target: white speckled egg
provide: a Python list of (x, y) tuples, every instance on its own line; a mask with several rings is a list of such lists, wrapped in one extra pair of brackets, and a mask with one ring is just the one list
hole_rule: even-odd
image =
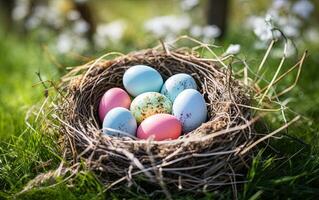
[(137, 124), (135, 119), (129, 110), (125, 108), (120, 107), (116, 107), (116, 108), (111, 109), (106, 115), (103, 122), (103, 132), (110, 135), (117, 136), (121, 136), (128, 135), (135, 136), (137, 127)]
[(201, 93), (196, 90), (192, 89), (187, 89), (183, 91), (176, 97), (176, 98), (173, 105), (173, 115), (179, 119), (182, 124), (183, 132), (186, 133), (191, 131), (195, 129), (201, 125), (202, 123), (206, 121), (207, 115), (207, 109), (204, 98), (203, 97)]
[(172, 103), (168, 98), (161, 94), (156, 92), (148, 92), (142, 94), (138, 96), (133, 100), (131, 104), (130, 109), (133, 115), (136, 119), (138, 123), (142, 122), (143, 120), (152, 115), (162, 113), (166, 113), (170, 114), (172, 110)]
[(146, 92), (159, 92), (163, 84), (163, 80), (159, 72), (153, 68), (145, 65), (136, 65), (131, 67), (124, 73), (123, 80), (123, 84), (125, 88), (128, 92), (130, 94), (134, 97)]
[(188, 89), (197, 89), (197, 86), (195, 80), (189, 75), (184, 73), (180, 73), (172, 76), (166, 80), (161, 90), (161, 93), (168, 97), (173, 103), (175, 99), (183, 90)]

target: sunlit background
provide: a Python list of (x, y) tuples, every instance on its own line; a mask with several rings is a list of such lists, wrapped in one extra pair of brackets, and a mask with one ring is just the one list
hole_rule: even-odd
[[(27, 126), (25, 118), (29, 115), (30, 108), (42, 101), (45, 96), (43, 85), (38, 82), (50, 80), (57, 82), (71, 67), (83, 64), (108, 52), (115, 51), (126, 53), (151, 47), (158, 45), (160, 40), (169, 43), (184, 34), (209, 44), (217, 44), (216, 51), (224, 55), (234, 54), (244, 60), (253, 68), (257, 68), (272, 39), (278, 40), (270, 54), (271, 59), (266, 61), (266, 70), (271, 76), (283, 55), (288, 56), (287, 68), (297, 61), (303, 52), (307, 50), (308, 55), (299, 81), (290, 95), (285, 97), (285, 105), (289, 105), (295, 112), (303, 115), (304, 119), (302, 126), (290, 132), (291, 136), (295, 137), (307, 144), (311, 150), (301, 156), (300, 161), (312, 163), (312, 167), (319, 166), (318, 156), (319, 88), (319, 1), (315, 0), (104, 0), (0, 0), (0, 156), (0, 192), (2, 186), (7, 194), (19, 191), (25, 183), (37, 174), (33, 169), (40, 161), (55, 160), (50, 153), (46, 154), (38, 152), (39, 147), (35, 145), (26, 152), (16, 147), (26, 148), (30, 144), (29, 139), (30, 130), (26, 131)], [(272, 176), (279, 179), (283, 176), (294, 177), (307, 172), (308, 166), (303, 169), (290, 169)], [(279, 183), (287, 187), (286, 194), (301, 194), (302, 189), (291, 190), (286, 182)], [(296, 184), (305, 184), (312, 188), (317, 179), (312, 179), (305, 183), (296, 178)], [(258, 182), (251, 190), (251, 195), (257, 193), (260, 185), (267, 184)], [(285, 80), (289, 86), (294, 80), (295, 73)], [(55, 94), (51, 84), (47, 84), (49, 95)], [(309, 172), (315, 177), (319, 177), (319, 170)], [(290, 156), (298, 151), (286, 149)], [(269, 194), (276, 194), (276, 190), (270, 190)], [(287, 47), (285, 53), (283, 47), (286, 41)], [(319, 190), (310, 190), (313, 195)]]

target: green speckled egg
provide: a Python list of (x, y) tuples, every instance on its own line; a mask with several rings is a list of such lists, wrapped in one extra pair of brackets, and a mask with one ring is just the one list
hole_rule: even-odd
[(172, 110), (172, 103), (168, 98), (161, 94), (156, 92), (147, 92), (137, 96), (132, 102), (130, 108), (131, 112), (136, 119), (138, 123), (142, 122), (143, 120), (152, 115), (158, 114), (161, 113), (166, 113), (171, 114)]

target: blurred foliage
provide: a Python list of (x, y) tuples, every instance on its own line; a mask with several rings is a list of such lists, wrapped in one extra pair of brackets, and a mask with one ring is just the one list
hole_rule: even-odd
[[(99, 195), (103, 188), (101, 184), (91, 172), (85, 170), (76, 176), (71, 184), (60, 183), (53, 187), (36, 188), (22, 195), (14, 196), (25, 187), (26, 183), (37, 175), (56, 168), (60, 164), (61, 160), (56, 138), (41, 131), (41, 124), (27, 119), (29, 109), (34, 105), (41, 105), (45, 97), (43, 85), (39, 83), (39, 78), (36, 73), (40, 73), (42, 79), (57, 81), (67, 71), (67, 67), (79, 65), (110, 51), (119, 51), (124, 53), (149, 47), (158, 44), (158, 39), (142, 30), (142, 25), (145, 20), (155, 16), (183, 13), (177, 5), (180, 1), (151, 1), (139, 0), (103, 1), (93, 0), (92, 5), (98, 21), (110, 22), (120, 18), (128, 21), (128, 27), (120, 43), (108, 45), (105, 49), (99, 50), (92, 48), (82, 54), (73, 51), (60, 55), (53, 47), (55, 43), (54, 35), (49, 34), (47, 40), (38, 37), (37, 33), (32, 31), (27, 34), (18, 31), (8, 32), (1, 30), (0, 37), (0, 198), (35, 199), (97, 199), (104, 198), (123, 199), (148, 199), (135, 191), (128, 191), (124, 193), (107, 193)], [(304, 50), (308, 50), (309, 54), (307, 58), (298, 84), (289, 95), (282, 96), (282, 100), (288, 101), (290, 109), (303, 115), (302, 120), (280, 136), (281, 140), (275, 138), (271, 143), (273, 149), (261, 150), (254, 160), (247, 176), (248, 183), (239, 187), (238, 198), (243, 199), (312, 199), (319, 195), (319, 106), (319, 81), (318, 77), (319, 51), (318, 43), (307, 41), (299, 50), (298, 54), (288, 59), (284, 69), (291, 67)], [(229, 15), (230, 28), (225, 39), (215, 43), (221, 47), (215, 50), (219, 53), (225, 52), (229, 44), (241, 44), (241, 52), (238, 57), (247, 61), (250, 67), (256, 69), (266, 50), (255, 49), (251, 46), (257, 39), (254, 33), (243, 28), (243, 22), (248, 15), (261, 13), (268, 7), (269, 1), (265, 0), (240, 0), (233, 1)], [(227, 199), (232, 198), (233, 194), (230, 187), (223, 190), (207, 194), (196, 199)], [(201, 1), (199, 5), (189, 15), (199, 24), (205, 24), (204, 13), (205, 1)], [(278, 66), (279, 58), (273, 58), (266, 61), (266, 80), (270, 79)], [(293, 73), (282, 83), (282, 88), (292, 83), (297, 73)], [(270, 119), (270, 126), (276, 126), (282, 123), (281, 119)], [(192, 196), (174, 196), (174, 199), (194, 199)], [(62, 9), (70, 10), (70, 3), (62, 4)], [(311, 22), (310, 26), (319, 29), (318, 24)], [(312, 20), (319, 17), (319, 13), (317, 9)], [(49, 96), (54, 96), (54, 90), (49, 88)], [(27, 126), (27, 122), (32, 124), (35, 130)], [(312, 1), (318, 9), (318, 1)]]

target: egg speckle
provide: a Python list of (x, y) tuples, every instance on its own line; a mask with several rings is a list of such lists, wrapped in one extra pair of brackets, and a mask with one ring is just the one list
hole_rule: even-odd
[(203, 97), (197, 90), (191, 89), (187, 89), (183, 91), (176, 97), (176, 98), (173, 105), (173, 115), (179, 119), (182, 124), (184, 134), (185, 133), (190, 132), (198, 127), (204, 122), (206, 121), (207, 115), (207, 109), (204, 98)]
[(124, 73), (123, 80), (123, 84), (125, 88), (128, 92), (130, 94), (134, 97), (146, 92), (158, 92), (160, 91), (163, 84), (163, 80), (159, 72), (153, 68), (145, 65), (136, 65), (131, 67)]
[(142, 94), (138, 96), (133, 100), (131, 104), (130, 109), (133, 115), (136, 119), (138, 123), (142, 122), (143, 120), (152, 115), (162, 113), (168, 113), (170, 114), (172, 110), (172, 103), (168, 98), (161, 94), (156, 92), (148, 92)]
[(173, 103), (175, 99), (183, 90), (188, 89), (197, 89), (197, 86), (195, 80), (189, 75), (184, 73), (180, 73), (172, 76), (166, 80), (161, 90), (161, 93), (168, 97)]
[(119, 107), (110, 110), (106, 115), (103, 122), (103, 133), (110, 135), (117, 136), (122, 136), (126, 135), (135, 136), (137, 127), (137, 124), (135, 119), (129, 110), (125, 108)]

